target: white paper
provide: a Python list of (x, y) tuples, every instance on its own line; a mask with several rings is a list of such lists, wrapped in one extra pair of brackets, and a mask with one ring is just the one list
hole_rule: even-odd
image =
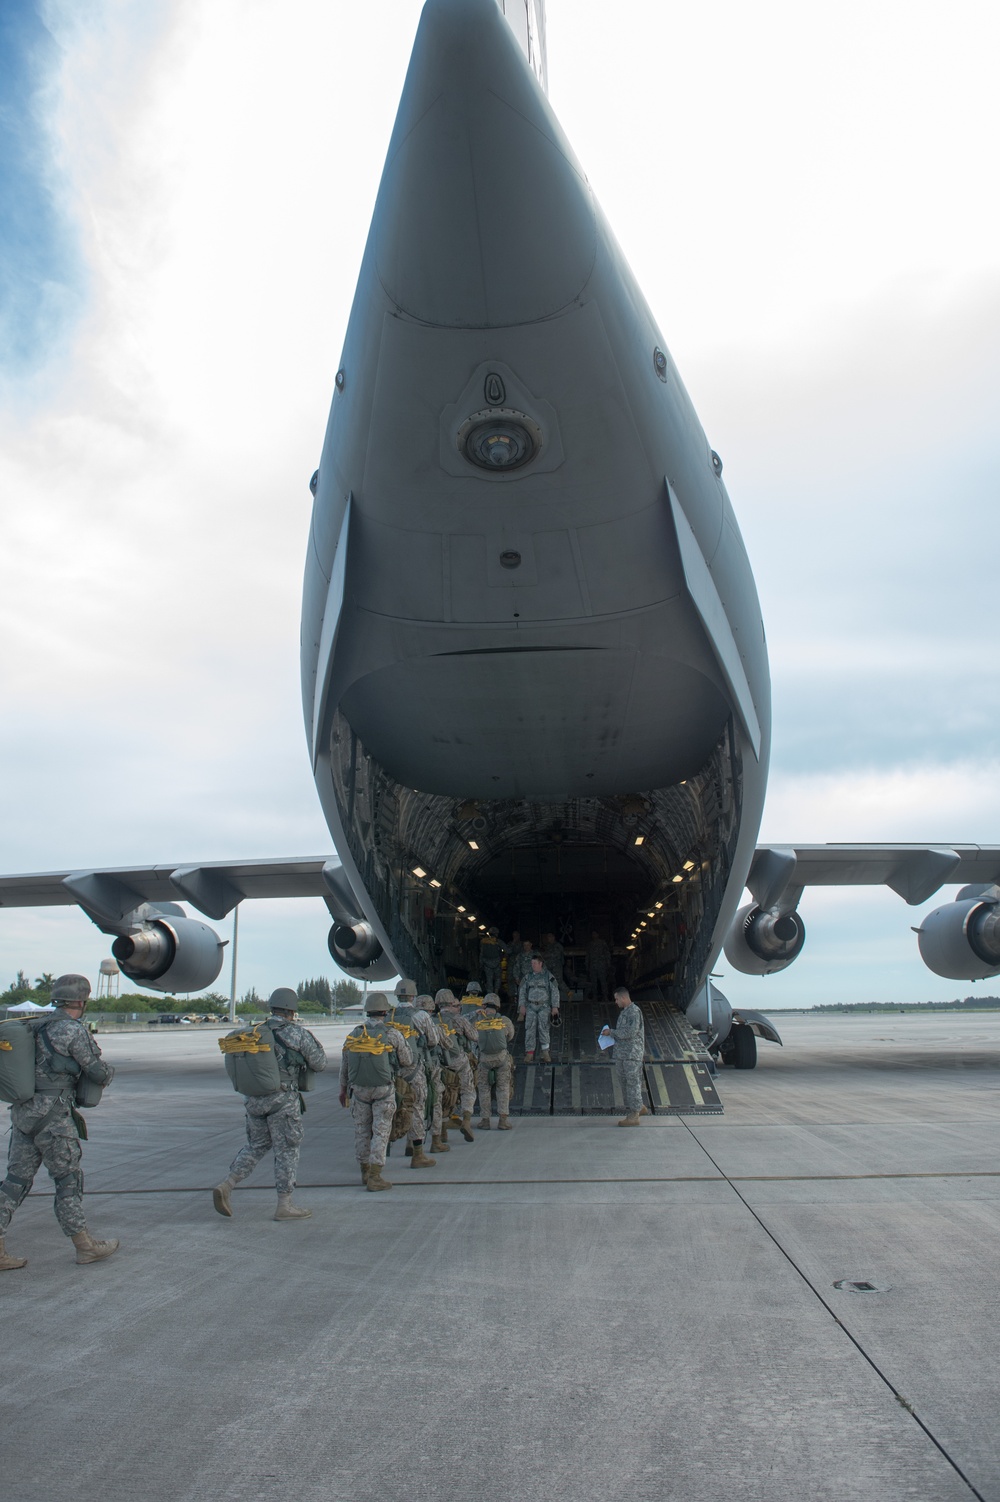
[(598, 1040), (600, 1046), (602, 1050), (606, 1050), (614, 1045), (616, 1039), (612, 1036), (599, 1035)]

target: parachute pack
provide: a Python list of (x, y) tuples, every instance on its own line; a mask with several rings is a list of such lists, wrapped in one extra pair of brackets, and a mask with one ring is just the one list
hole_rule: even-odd
[(34, 1030), (23, 1020), (0, 1022), (0, 1100), (9, 1104), (21, 1104), (32, 1098), (35, 1093), (35, 1047)]
[(499, 1017), (492, 1018), (478, 1017), (474, 1024), (478, 1033), (480, 1057), (484, 1060), (494, 1055), (498, 1056), (507, 1050), (507, 1040), (503, 1019)]
[(219, 1046), (224, 1056), (226, 1070), (236, 1091), (246, 1096), (259, 1097), (275, 1093), (285, 1084), (291, 1084), (302, 1093), (313, 1090), (315, 1076), (300, 1052), (285, 1042), (280, 1026), (269, 1022), (250, 1029), (236, 1030), (219, 1039)]
[(363, 1023), (344, 1040), (343, 1048), (348, 1060), (348, 1079), (351, 1086), (366, 1088), (376, 1088), (393, 1083), (397, 1072), (394, 1046), (386, 1037), (387, 1029), (383, 1024)]

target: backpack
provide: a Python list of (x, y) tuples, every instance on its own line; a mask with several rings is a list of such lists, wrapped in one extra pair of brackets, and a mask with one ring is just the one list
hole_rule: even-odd
[(494, 1018), (480, 1017), (475, 1022), (479, 1040), (480, 1059), (484, 1061), (492, 1056), (499, 1057), (507, 1048), (507, 1039), (503, 1019), (499, 1017)]
[(315, 1087), (315, 1072), (311, 1069), (300, 1051), (286, 1042), (279, 1025), (268, 1023), (268, 1029), (272, 1036), (279, 1065), (279, 1072), (282, 1076), (282, 1083), (290, 1082), (302, 1093), (311, 1092)]
[(0, 1024), (0, 1100), (9, 1104), (21, 1104), (32, 1098), (35, 1093), (35, 1048), (34, 1029), (21, 1020), (9, 1020)]
[(467, 1044), (456, 1028), (447, 1022), (443, 1013), (439, 1013), (435, 1018), (446, 1060), (459, 1060), (467, 1051)]
[(224, 1056), (226, 1070), (235, 1090), (244, 1096), (259, 1097), (278, 1092), (281, 1085), (281, 1072), (270, 1031), (264, 1024), (249, 1030), (235, 1030), (217, 1041)]
[(424, 1062), (428, 1052), (428, 1044), (424, 1033), (413, 1024), (414, 1007), (402, 1003), (389, 1013), (388, 1026), (398, 1031), (411, 1047), (417, 1062)]
[(351, 1086), (366, 1088), (376, 1088), (393, 1083), (398, 1069), (394, 1046), (385, 1036), (387, 1030), (385, 1024), (363, 1023), (344, 1040), (343, 1048), (348, 1060), (348, 1081)]

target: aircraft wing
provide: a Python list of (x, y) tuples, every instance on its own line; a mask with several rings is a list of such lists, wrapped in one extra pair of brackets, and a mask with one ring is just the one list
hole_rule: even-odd
[(0, 876), (0, 907), (15, 907), (77, 904), (91, 912), (110, 918), (120, 918), (143, 903), (188, 902), (211, 919), (222, 920), (241, 900), (317, 896), (329, 899), (342, 896), (343, 871), (336, 856), (318, 856), (309, 858), (272, 859), (253, 861), (169, 864), (155, 866), (61, 871)]
[(805, 886), (887, 885), (912, 906), (925, 902), (947, 883), (988, 885), (1000, 881), (1000, 848), (961, 844), (926, 845), (822, 844), (757, 847), (746, 884), (758, 905), (765, 910), (779, 905), (794, 907)]

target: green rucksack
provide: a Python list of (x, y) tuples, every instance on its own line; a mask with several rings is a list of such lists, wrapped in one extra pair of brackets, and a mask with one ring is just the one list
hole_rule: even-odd
[(480, 1016), (474, 1021), (478, 1036), (480, 1058), (485, 1060), (492, 1056), (498, 1056), (507, 1050), (507, 1038), (502, 1017), (491, 1018)]
[(217, 1041), (224, 1056), (226, 1070), (235, 1090), (244, 1096), (259, 1097), (278, 1092), (281, 1085), (281, 1073), (270, 1030), (265, 1024), (248, 1030), (235, 1030)]
[(350, 1086), (376, 1088), (393, 1083), (398, 1069), (394, 1045), (386, 1038), (387, 1029), (383, 1024), (369, 1023), (355, 1029), (344, 1041), (343, 1047), (348, 1060), (348, 1078)]
[(32, 1098), (35, 1093), (35, 1060), (36, 1056), (34, 1030), (25, 1020), (9, 1020), (0, 1024), (0, 1100), (9, 1104), (21, 1104)]

